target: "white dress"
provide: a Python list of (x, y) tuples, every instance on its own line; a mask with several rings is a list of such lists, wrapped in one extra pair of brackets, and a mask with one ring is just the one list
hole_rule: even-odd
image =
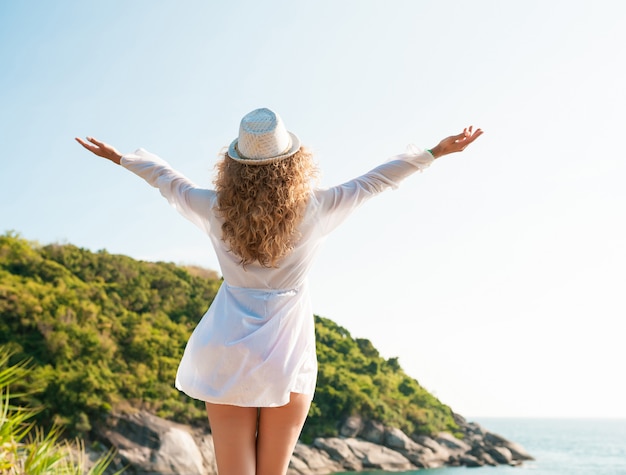
[(396, 156), (362, 176), (335, 187), (312, 191), (299, 231), (301, 235), (292, 252), (281, 260), (278, 268), (267, 268), (252, 263), (243, 268), (221, 239), (221, 220), (213, 211), (217, 200), (215, 191), (197, 186), (158, 157), (142, 149), (122, 157), (120, 164), (160, 190), (161, 194), (183, 215), (205, 232), (211, 240), (218, 258), (224, 281), (210, 307), (195, 329), (188, 342), (178, 369), (176, 387), (193, 398), (214, 403), (253, 407), (275, 407), (287, 404), (291, 392), (313, 395), (316, 383), (317, 369), (313, 312), (307, 282), (307, 275), (325, 237), (363, 202), (386, 189), (396, 187), (402, 179), (426, 167), (434, 160), (431, 154), (410, 146), (406, 153)]

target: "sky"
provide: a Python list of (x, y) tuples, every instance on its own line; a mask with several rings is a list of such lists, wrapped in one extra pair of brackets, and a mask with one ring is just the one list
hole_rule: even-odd
[(128, 153), (142, 147), (161, 156), (200, 185), (211, 187), (218, 152), (236, 137), (241, 116), (258, 107), (271, 107), (316, 155), (323, 187), (343, 183), (403, 151), (410, 142), (427, 149), (471, 123), (486, 132), (463, 153), (440, 158), (430, 168), (367, 203), (329, 237), (310, 277), (315, 313), (340, 323), (355, 337), (370, 339), (385, 358), (398, 357), (402, 368), (453, 410), (467, 417), (626, 417), (624, 320), (626, 316), (626, 200), (624, 142), (626, 99), (626, 3), (620, 1), (542, 0), (420, 0), (214, 1), (115, 0), (36, 2), (0, 2), (0, 233), (11, 231), (39, 244), (64, 243), (138, 258), (219, 269), (208, 239), (164, 202), (158, 192), (127, 171), (88, 153), (73, 141), (75, 136), (95, 136)]

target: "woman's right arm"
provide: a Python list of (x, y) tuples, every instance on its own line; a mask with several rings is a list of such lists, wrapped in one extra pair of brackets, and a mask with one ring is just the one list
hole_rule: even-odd
[(119, 152), (112, 146), (106, 143), (97, 140), (97, 139), (88, 136), (86, 141), (77, 137), (74, 139), (86, 149), (96, 155), (107, 159), (119, 165), (122, 157), (122, 154)]
[(143, 179), (152, 186), (159, 189), (161, 193), (178, 212), (191, 221), (204, 231), (208, 233), (209, 225), (209, 211), (212, 207), (212, 201), (215, 195), (215, 191), (199, 187), (182, 174), (175, 170), (165, 161), (159, 157), (141, 149), (131, 154), (122, 154), (114, 147), (104, 142), (99, 141), (92, 137), (87, 137), (87, 141), (76, 137), (76, 141), (95, 155), (105, 158), (127, 169)]

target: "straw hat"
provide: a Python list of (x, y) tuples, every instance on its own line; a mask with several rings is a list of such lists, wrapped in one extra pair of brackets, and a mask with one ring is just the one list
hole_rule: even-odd
[(228, 156), (237, 161), (252, 165), (263, 165), (287, 158), (295, 154), (300, 149), (300, 139), (294, 134), (287, 131), (279, 115), (266, 108), (261, 108), (253, 111), (244, 116), (240, 123), (239, 136), (229, 145)]

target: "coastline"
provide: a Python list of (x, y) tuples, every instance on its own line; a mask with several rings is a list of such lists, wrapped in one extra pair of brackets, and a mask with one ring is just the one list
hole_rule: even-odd
[[(576, 418), (554, 417), (536, 417), (532, 418), (510, 417), (482, 417), (473, 419), (487, 428), (519, 442), (535, 456), (535, 460), (526, 462), (518, 467), (505, 466), (472, 468), (471, 473), (477, 475), (619, 475), (626, 474), (626, 441), (626, 418), (600, 418), (582, 417)], [(461, 467), (444, 467), (438, 469), (398, 472), (365, 471), (361, 475), (462, 475), (468, 473)], [(339, 472), (332, 475), (352, 475), (351, 472)]]

